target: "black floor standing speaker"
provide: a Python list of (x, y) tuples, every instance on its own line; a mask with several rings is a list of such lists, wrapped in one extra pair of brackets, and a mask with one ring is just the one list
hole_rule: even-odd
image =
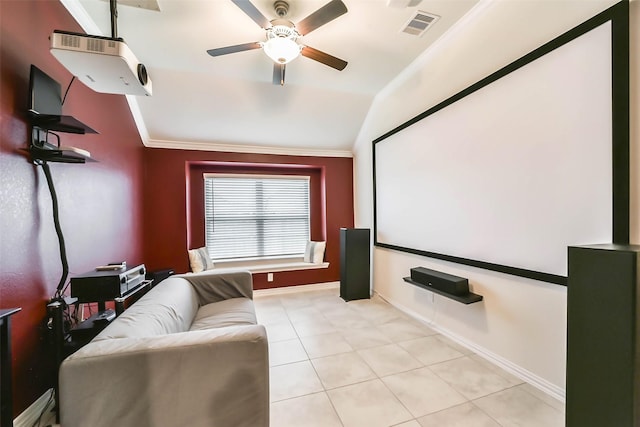
[(640, 427), (640, 389), (639, 314), (639, 272), (640, 246), (620, 245), (595, 245), (569, 248), (567, 306), (566, 427)]
[(356, 229), (340, 228), (340, 296), (346, 301), (370, 298), (370, 229)]

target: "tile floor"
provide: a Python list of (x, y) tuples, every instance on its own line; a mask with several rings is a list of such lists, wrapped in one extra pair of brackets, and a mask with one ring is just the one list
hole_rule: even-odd
[[(379, 298), (346, 302), (339, 298), (337, 289), (318, 291), (309, 291), (271, 296), (254, 296), (258, 321), (267, 327), (270, 349), (271, 427), (549, 427), (564, 426), (564, 407), (562, 403), (548, 396), (432, 330), (418, 321), (405, 315)], [(40, 425), (52, 425), (55, 420), (54, 413), (48, 413)]]
[(259, 322), (266, 326), (270, 345), (271, 427), (512, 427), (551, 427), (564, 425), (564, 408), (562, 403), (548, 396), (399, 311), (378, 297), (345, 303), (338, 295), (337, 289), (254, 297)]

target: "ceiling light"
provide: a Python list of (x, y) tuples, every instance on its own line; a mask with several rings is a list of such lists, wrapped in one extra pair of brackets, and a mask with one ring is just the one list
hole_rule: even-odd
[(275, 62), (279, 64), (285, 64), (299, 56), (302, 46), (297, 43), (296, 39), (300, 36), (293, 26), (275, 25), (273, 27), (267, 30), (267, 41), (262, 44), (265, 53)]
[(296, 58), (300, 53), (300, 47), (294, 40), (279, 37), (268, 40), (264, 45), (265, 52), (274, 62), (281, 64), (285, 64)]

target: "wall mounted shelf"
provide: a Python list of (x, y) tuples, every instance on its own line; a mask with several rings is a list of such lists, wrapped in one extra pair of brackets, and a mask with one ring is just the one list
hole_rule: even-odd
[(32, 160), (37, 161), (42, 161), (64, 163), (78, 163), (95, 162), (96, 160), (72, 149), (53, 149), (41, 148), (33, 145), (23, 151), (27, 151), (31, 156)]
[[(72, 147), (60, 147), (60, 136), (50, 131), (55, 130), (60, 132), (81, 134), (88, 133), (98, 133), (70, 116), (33, 116), (32, 127), (32, 134), (29, 148), (22, 150), (29, 153), (34, 163), (48, 162), (71, 163), (77, 163), (96, 162), (90, 156), (88, 151)], [(54, 144), (49, 143), (49, 138), (52, 134), (58, 142)], [(51, 119), (47, 121), (46, 117), (53, 118), (67, 118), (63, 121)], [(35, 123), (42, 123), (42, 127)]]
[(480, 295), (469, 292), (468, 294), (460, 295), (454, 295), (443, 291), (434, 287), (412, 280), (411, 277), (404, 277), (403, 280), (408, 283), (422, 288), (464, 304), (470, 304), (482, 301), (483, 297)]
[(30, 114), (30, 120), (31, 124), (44, 130), (55, 131), (67, 133), (82, 134), (92, 133), (93, 134), (97, 134), (98, 132), (71, 116), (63, 115), (40, 115)]

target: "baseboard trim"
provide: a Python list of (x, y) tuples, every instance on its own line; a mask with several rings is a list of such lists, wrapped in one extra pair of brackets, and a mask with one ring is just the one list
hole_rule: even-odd
[(520, 379), (528, 383), (546, 394), (563, 403), (566, 401), (566, 390), (550, 382), (520, 366), (454, 333), (449, 330), (434, 323), (413, 310), (377, 292), (375, 292), (379, 297), (406, 314), (425, 324), (432, 329), (468, 349)]
[(340, 284), (341, 283), (337, 282), (327, 282), (314, 284), (300, 285), (282, 287), (266, 289), (254, 290), (254, 297), (270, 296), (277, 295), (294, 293), (301, 292), (305, 292), (323, 290), (338, 289)]
[(47, 420), (51, 417), (48, 413), (54, 409), (55, 403), (53, 396), (53, 389), (49, 389), (26, 409), (14, 419), (13, 424), (14, 427), (31, 427), (35, 425), (43, 412), (42, 422)]

